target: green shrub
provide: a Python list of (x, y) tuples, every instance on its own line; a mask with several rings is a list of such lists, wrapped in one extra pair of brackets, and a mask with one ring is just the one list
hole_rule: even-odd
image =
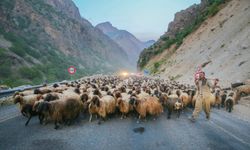
[(30, 80), (32, 80), (36, 78), (42, 78), (42, 76), (40, 72), (36, 69), (33, 67), (34, 68), (23, 67), (19, 69), (19, 72), (22, 78)]

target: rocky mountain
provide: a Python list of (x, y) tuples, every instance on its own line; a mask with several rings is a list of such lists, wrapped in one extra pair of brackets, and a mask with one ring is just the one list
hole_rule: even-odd
[[(0, 84), (14, 85), (40, 83), (44, 80), (52, 81), (76, 78), (86, 75), (97, 73), (113, 72), (119, 69), (129, 67), (128, 56), (121, 47), (102, 32), (94, 27), (85, 19), (80, 16), (78, 9), (71, 0), (1, 0), (0, 3), (0, 78)], [(67, 68), (72, 65), (77, 68), (77, 73), (70, 77), (67, 72)]]
[(133, 65), (134, 69), (136, 69), (136, 64), (140, 53), (143, 49), (148, 47), (152, 45), (155, 42), (152, 40), (148, 41), (144, 43), (138, 39), (133, 35), (127, 31), (124, 30), (120, 30), (113, 26), (112, 25), (110, 22), (105, 22), (97, 25), (96, 27), (113, 40), (121, 47), (124, 49), (127, 54), (129, 58), (130, 63)]
[[(211, 79), (216, 78), (220, 78), (220, 85), (228, 87), (233, 82), (242, 81), (250, 79), (250, 74), (249, 70), (250, 62), (250, 24), (249, 20), (250, 16), (250, 4), (248, 0), (240, 0), (236, 1), (232, 0), (209, 0), (206, 4), (204, 0), (200, 5), (192, 6), (189, 8), (176, 14), (174, 21), (170, 24), (167, 32), (152, 46), (141, 53), (138, 65), (142, 69), (146, 68), (150, 70), (152, 74), (157, 74), (165, 78), (167, 77), (174, 80), (193, 84), (193, 76), (198, 66), (202, 65), (207, 77)], [(184, 20), (188, 18), (192, 20)]]
[(154, 40), (150, 40), (145, 42), (144, 43), (145, 48), (147, 48), (154, 44), (156, 41)]

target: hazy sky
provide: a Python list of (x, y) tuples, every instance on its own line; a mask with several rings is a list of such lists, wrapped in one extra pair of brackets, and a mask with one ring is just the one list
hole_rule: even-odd
[(123, 29), (128, 31), (135, 35), (138, 38), (143, 41), (152, 39), (156, 40), (163, 34), (167, 31), (168, 23), (172, 21), (175, 13), (188, 7), (195, 3), (197, 4), (200, 3), (200, 0), (73, 0), (76, 4), (80, 11), (82, 17), (90, 21), (94, 26), (100, 23), (108, 21), (112, 23), (112, 25), (119, 29)]

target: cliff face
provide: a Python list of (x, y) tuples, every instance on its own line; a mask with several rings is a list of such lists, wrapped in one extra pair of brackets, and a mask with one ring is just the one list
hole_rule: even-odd
[(110, 22), (105, 22), (97, 25), (96, 27), (113, 40), (122, 48), (123, 48), (128, 56), (130, 64), (132, 65), (135, 70), (136, 68), (136, 64), (139, 57), (140, 52), (145, 48), (146, 48), (152, 45), (154, 42), (153, 40), (146, 42), (145, 43), (136, 38), (136, 37), (127, 31), (124, 30), (120, 30), (115, 27), (114, 28)]
[(165, 32), (155, 44), (144, 50), (142, 52), (140, 55), (138, 62), (138, 68), (141, 69), (147, 64), (147, 62), (155, 56), (161, 53), (167, 49), (173, 44), (177, 44), (177, 47), (180, 46), (185, 36), (189, 34), (198, 27), (201, 22), (205, 20), (207, 16), (213, 13), (216, 13), (217, 9), (217, 5), (218, 5), (224, 1), (225, 0), (201, 0), (201, 4), (195, 4), (191, 6), (186, 9), (176, 13), (173, 21), (169, 23), (168, 27), (167, 32)]
[[(46, 79), (50, 81), (61, 80), (69, 78), (67, 72), (67, 68), (73, 64), (77, 69), (77, 74), (73, 76), (76, 78), (85, 75), (115, 71), (119, 69), (128, 67), (128, 59), (127, 55), (121, 47), (107, 36), (97, 29), (92, 26), (89, 22), (80, 16), (78, 9), (71, 0), (42, 0), (38, 1), (34, 0), (2, 0), (0, 3), (0, 53), (1, 61), (0, 70), (1, 68), (0, 78), (3, 83), (8, 84), (38, 83)], [(16, 79), (21, 82), (12, 83), (11, 79)], [(31, 73), (24, 73), (28, 71), (32, 70)]]
[(193, 75), (199, 65), (204, 65), (203, 71), (205, 71), (207, 78), (219, 78), (222, 86), (229, 87), (231, 82), (243, 81), (250, 78), (249, 65), (250, 67), (250, 24), (249, 20), (250, 16), (250, 4), (248, 0), (241, 0), (237, 1), (229, 1), (219, 6), (218, 12), (213, 15), (206, 18), (193, 32), (186, 36), (178, 47), (174, 44), (172, 45), (161, 53), (156, 55), (149, 60), (144, 68), (150, 68), (152, 72), (165, 78), (169, 78), (186, 83), (190, 83), (193, 84)]

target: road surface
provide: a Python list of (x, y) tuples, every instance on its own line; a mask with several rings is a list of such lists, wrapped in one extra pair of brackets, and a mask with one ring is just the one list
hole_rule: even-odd
[[(238, 150), (250, 150), (250, 123), (236, 118), (223, 110), (212, 109), (211, 121), (207, 121), (202, 113), (199, 119), (196, 123), (192, 123), (187, 119), (191, 114), (191, 110), (187, 109), (182, 113), (180, 118), (176, 118), (174, 113), (169, 121), (164, 112), (156, 121), (151, 118), (137, 125), (135, 117), (131, 117), (122, 120), (118, 117), (113, 117), (100, 125), (98, 125), (96, 118), (90, 124), (88, 121), (88, 117), (81, 116), (76, 123), (70, 126), (64, 126), (58, 130), (53, 129), (53, 122), (45, 126), (38, 123), (37, 117), (32, 119), (30, 123), (26, 128), (24, 125), (26, 120), (27, 119), (20, 115), (16, 106), (5, 106), (0, 108), (0, 150), (42, 150), (44, 149), (77, 150), (91, 149), (100, 150), (164, 150), (169, 149), (173, 150), (177, 149), (184, 150), (194, 150), (198, 149), (209, 150), (223, 149)], [(138, 127), (144, 127), (145, 131), (142, 133), (135, 133), (133, 129)]]

